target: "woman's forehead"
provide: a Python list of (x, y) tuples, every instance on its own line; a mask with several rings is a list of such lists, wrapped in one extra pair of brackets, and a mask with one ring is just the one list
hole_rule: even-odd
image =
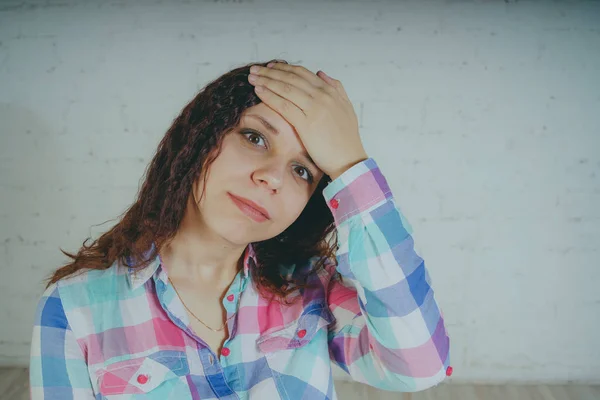
[(246, 119), (247, 118), (255, 119), (257, 122), (259, 118), (265, 121), (274, 128), (278, 131), (290, 130), (294, 131), (293, 126), (286, 121), (281, 115), (263, 103), (259, 104), (251, 107), (246, 110), (243, 115)]

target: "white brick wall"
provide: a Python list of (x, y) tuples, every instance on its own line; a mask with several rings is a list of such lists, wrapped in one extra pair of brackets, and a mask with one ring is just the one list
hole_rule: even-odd
[(315, 71), (321, 69), (343, 82), (357, 110), (367, 151), (379, 162), (413, 227), (420, 252), (428, 263), (451, 336), (455, 381), (599, 381), (600, 271), (600, 6), (598, 2), (463, 1), (427, 2), (207, 1), (203, 2), (67, 1), (1, 1), (0, 6), (0, 266), (0, 365), (27, 364), (34, 307), (42, 289), (40, 280), (64, 260), (57, 247), (74, 251), (86, 237), (107, 230), (115, 221), (92, 227), (119, 215), (132, 201), (145, 166), (172, 119), (200, 87), (227, 70), (243, 63), (281, 57)]

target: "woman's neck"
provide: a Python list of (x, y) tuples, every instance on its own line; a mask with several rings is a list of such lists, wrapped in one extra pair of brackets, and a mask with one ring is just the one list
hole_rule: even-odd
[(164, 245), (159, 251), (163, 266), (172, 280), (187, 281), (198, 283), (209, 283), (218, 287), (228, 286), (242, 266), (241, 261), (246, 246), (234, 246), (220, 238), (211, 237), (194, 232), (180, 230), (173, 239)]

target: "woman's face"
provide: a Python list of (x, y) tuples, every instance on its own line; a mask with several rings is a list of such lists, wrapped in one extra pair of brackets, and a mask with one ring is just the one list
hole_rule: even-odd
[[(208, 228), (233, 243), (243, 245), (273, 238), (282, 232), (294, 222), (307, 204), (323, 174), (309, 158), (303, 145), (294, 128), (283, 117), (263, 103), (261, 103), (246, 110), (241, 119), (240, 125), (224, 138), (221, 152), (208, 169), (206, 184), (206, 191), (199, 205), (200, 216)], [(200, 199), (202, 184), (200, 180), (194, 189), (196, 199)], [(249, 200), (263, 209), (260, 213), (252, 207), (245, 206), (244, 202)]]

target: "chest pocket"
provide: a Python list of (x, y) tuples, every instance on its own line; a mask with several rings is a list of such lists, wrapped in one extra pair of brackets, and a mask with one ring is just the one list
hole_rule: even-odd
[(259, 349), (264, 353), (271, 353), (279, 350), (294, 349), (302, 347), (309, 343), (321, 329), (326, 327), (333, 322), (335, 318), (326, 303), (321, 302), (312, 303), (305, 307), (299, 317), (291, 323), (278, 330), (261, 335), (256, 342)]
[(176, 354), (163, 354), (159, 353), (154, 355), (116, 362), (99, 369), (96, 373), (99, 391), (103, 399), (113, 399), (117, 400), (134, 399), (192, 399), (190, 389), (185, 377), (189, 374), (189, 366), (185, 354), (177, 351)]

